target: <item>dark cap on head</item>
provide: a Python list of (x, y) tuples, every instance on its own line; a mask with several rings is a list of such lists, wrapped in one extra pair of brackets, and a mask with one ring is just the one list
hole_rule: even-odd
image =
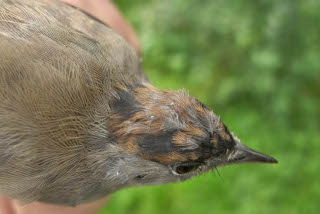
[(138, 85), (130, 89), (120, 90), (119, 99), (115, 99), (113, 104), (114, 114), (110, 121), (109, 125), (110, 129), (118, 143), (129, 152), (139, 156), (144, 159), (154, 161), (166, 165), (170, 165), (179, 163), (188, 164), (210, 162), (211, 165), (217, 166), (238, 163), (258, 162), (265, 163), (277, 163), (275, 159), (257, 152), (241, 144), (240, 140), (231, 133), (223, 122), (208, 108), (196, 99), (190, 96), (184, 91), (175, 92), (170, 90), (164, 91), (159, 90), (148, 84), (144, 85)]

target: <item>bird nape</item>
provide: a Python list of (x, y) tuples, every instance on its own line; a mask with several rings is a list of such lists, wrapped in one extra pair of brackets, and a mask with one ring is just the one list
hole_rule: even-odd
[(125, 187), (145, 185), (155, 185), (182, 181), (224, 165), (249, 162), (276, 163), (275, 159), (246, 147), (229, 131), (227, 127), (213, 111), (183, 91), (160, 90), (152, 86), (141, 68), (139, 56), (133, 48), (120, 36), (107, 26), (81, 11), (57, 1), (49, 0), (0, 0), (0, 168), (0, 194), (25, 203), (36, 201), (71, 206), (96, 200)]

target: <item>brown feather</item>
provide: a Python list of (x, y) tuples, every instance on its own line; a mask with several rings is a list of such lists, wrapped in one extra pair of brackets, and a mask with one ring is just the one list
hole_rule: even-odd
[[(89, 136), (104, 138), (108, 134), (105, 128), (105, 120), (110, 116), (110, 108), (108, 100), (117, 96), (115, 88), (131, 84), (135, 82), (146, 82), (147, 78), (141, 70), (138, 56), (132, 47), (110, 28), (90, 17), (81, 11), (54, 0), (0, 0), (0, 136), (0, 193), (18, 199), (26, 203), (38, 200), (45, 201), (64, 201), (64, 203), (72, 203), (95, 199), (90, 197), (95, 185), (96, 177), (81, 171), (92, 171), (86, 164), (87, 159), (86, 140)], [(92, 185), (85, 185), (88, 175), (92, 181)], [(79, 186), (86, 187), (79, 190)]]
[(141, 185), (155, 185), (184, 180), (213, 169), (219, 165), (224, 165), (236, 162), (265, 162), (276, 163), (275, 159), (262, 155), (242, 145), (228, 130), (217, 115), (183, 90), (178, 91), (160, 90), (149, 84), (147, 78), (141, 69), (139, 56), (127, 42), (107, 26), (79, 10), (54, 0), (0, 0), (0, 194), (27, 203), (34, 201), (66, 205), (75, 205), (92, 201), (125, 187)]

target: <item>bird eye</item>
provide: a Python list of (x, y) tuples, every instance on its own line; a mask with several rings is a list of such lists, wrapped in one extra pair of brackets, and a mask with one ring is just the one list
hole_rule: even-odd
[(142, 179), (146, 177), (146, 174), (140, 174), (135, 177), (135, 178), (139, 180), (140, 179)]
[(177, 174), (185, 174), (190, 173), (198, 169), (200, 165), (199, 163), (183, 163), (179, 165), (178, 165), (174, 167), (173, 166), (173, 171)]

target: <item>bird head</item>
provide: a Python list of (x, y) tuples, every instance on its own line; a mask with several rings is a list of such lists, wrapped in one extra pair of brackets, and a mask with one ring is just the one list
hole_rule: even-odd
[[(108, 130), (112, 134), (115, 144), (123, 149), (127, 155), (133, 157), (128, 161), (124, 161), (122, 166), (117, 168), (123, 168), (125, 173), (126, 180), (122, 182), (127, 186), (165, 184), (165, 183), (182, 181), (195, 176), (215, 169), (220, 166), (238, 163), (258, 162), (263, 163), (278, 163), (275, 159), (251, 149), (242, 144), (238, 138), (229, 131), (227, 127), (215, 113), (196, 99), (190, 96), (184, 91), (159, 90), (148, 84), (141, 85), (141, 84), (129, 89), (125, 88), (120, 89), (117, 98), (111, 103), (113, 113), (108, 123)], [(119, 180), (123, 180), (123, 174), (119, 176)]]

